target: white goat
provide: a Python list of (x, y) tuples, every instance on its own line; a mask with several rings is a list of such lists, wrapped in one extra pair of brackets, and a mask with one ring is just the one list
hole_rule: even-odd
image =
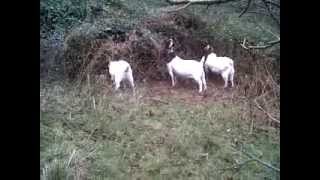
[(113, 83), (115, 86), (115, 90), (118, 90), (119, 86), (120, 88), (120, 83), (124, 80), (125, 80), (129, 81), (131, 86), (134, 92), (134, 81), (131, 67), (129, 63), (123, 60), (118, 60), (120, 61), (110, 61), (108, 67), (109, 65), (109, 73), (113, 82)]
[[(234, 80), (233, 82), (235, 72), (234, 65), (234, 63), (232, 59), (228, 57), (217, 57), (217, 55), (215, 53), (211, 52), (211, 53), (207, 55), (207, 57), (206, 61), (205, 60), (205, 56), (202, 57), (201, 61), (204, 61), (205, 61), (205, 67), (205, 71), (208, 71), (208, 69), (212, 72), (221, 75), (224, 80), (224, 87), (225, 89), (228, 85), (228, 81), (231, 81), (231, 87), (234, 87)], [(209, 50), (210, 48), (210, 46), (209, 45), (204, 49)]]
[[(192, 60), (185, 60), (176, 55), (175, 54), (173, 58), (168, 64), (167, 62), (167, 67), (170, 77), (171, 77), (172, 85), (173, 87), (176, 83), (175, 81), (176, 79), (174, 75), (176, 75), (185, 78), (189, 78), (193, 79), (198, 83), (199, 89), (199, 93), (201, 93), (203, 89), (203, 85), (205, 91), (207, 88), (206, 82), (205, 78), (204, 65), (203, 66), (204, 61), (198, 62), (200, 61)], [(174, 40), (170, 39), (170, 46), (169, 44), (170, 51), (168, 52), (173, 53), (173, 48), (173, 41)]]

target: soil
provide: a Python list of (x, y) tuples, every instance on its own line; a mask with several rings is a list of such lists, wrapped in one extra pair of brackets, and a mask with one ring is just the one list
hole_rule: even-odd
[[(141, 98), (147, 100), (153, 101), (157, 103), (161, 103), (168, 104), (172, 100), (189, 104), (207, 104), (209, 103), (234, 99), (236, 93), (239, 94), (235, 83), (235, 87), (231, 88), (229, 83), (229, 88), (223, 88), (224, 84), (223, 79), (216, 75), (210, 75), (206, 77), (207, 81), (207, 90), (201, 93), (198, 92), (198, 84), (191, 79), (178, 79), (176, 85), (172, 87), (170, 79), (157, 81), (154, 80), (143, 83), (136, 83), (136, 87), (139, 92), (139, 86), (146, 89)], [(123, 83), (121, 86), (121, 92), (126, 92), (130, 93), (130, 88), (127, 84)], [(107, 93), (113, 93), (111, 90)], [(112, 87), (108, 85), (108, 89)]]

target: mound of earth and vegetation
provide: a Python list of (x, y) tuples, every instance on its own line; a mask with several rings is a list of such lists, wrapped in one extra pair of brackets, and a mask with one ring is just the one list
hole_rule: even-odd
[[(40, 120), (40, 174), (42, 179), (280, 179), (280, 47), (278, 42), (272, 40), (279, 35), (278, 20), (278, 1), (249, 1), (237, 0), (201, 3), (178, 0), (40, 0), (40, 7)], [(176, 87), (172, 87), (166, 68), (166, 63), (170, 60), (167, 54), (167, 44), (169, 37), (175, 40), (175, 50), (180, 57), (187, 59), (200, 59), (205, 45), (210, 44), (218, 56), (227, 56), (235, 60), (235, 88), (223, 89), (221, 77), (211, 73), (207, 74), (208, 89), (205, 93), (199, 94), (195, 83), (191, 80), (179, 79)], [(118, 92), (114, 92), (108, 72), (108, 61), (117, 59), (125, 59), (131, 64), (137, 87), (134, 95), (125, 86)]]

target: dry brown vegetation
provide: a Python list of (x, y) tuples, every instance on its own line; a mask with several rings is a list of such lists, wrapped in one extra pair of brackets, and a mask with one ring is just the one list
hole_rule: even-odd
[[(168, 38), (173, 37), (176, 42), (176, 50), (180, 57), (200, 59), (203, 54), (203, 48), (206, 43), (210, 43), (218, 56), (228, 56), (235, 60), (236, 77), (235, 80), (236, 84), (236, 88), (231, 90), (230, 96), (236, 101), (249, 100), (261, 116), (274, 122), (279, 118), (280, 81), (279, 74), (280, 67), (275, 58), (265, 55), (253, 50), (249, 51), (244, 49), (240, 46), (238, 41), (221, 40), (208, 35), (202, 35), (196, 32), (205, 27), (205, 23), (198, 19), (192, 18), (184, 14), (177, 14), (173, 13), (160, 16), (156, 18), (147, 18), (142, 21), (136, 29), (122, 34), (115, 34), (110, 38), (89, 40), (82, 37), (69, 35), (66, 42), (67, 46), (65, 53), (66, 67), (66, 73), (70, 79), (76, 79), (80, 82), (87, 79), (88, 75), (95, 77), (102, 75), (106, 79), (102, 82), (108, 84), (109, 80), (109, 76), (107, 73), (107, 68), (108, 61), (122, 58), (128, 61), (132, 66), (136, 82), (148, 82), (148, 87), (152, 89), (157, 89), (152, 94), (165, 94), (170, 95), (170, 87), (168, 83), (163, 83), (168, 80), (168, 76), (165, 65), (168, 60), (166, 47)], [(197, 102), (197, 97), (201, 102), (216, 101), (228, 93), (220, 88), (216, 88), (221, 84), (221, 78), (213, 74), (209, 74), (207, 78), (209, 82), (209, 90), (200, 98), (193, 93), (186, 95), (194, 88), (192, 84), (189, 80), (182, 80), (179, 93), (171, 95), (189, 99), (184, 97), (189, 97), (190, 102)]]

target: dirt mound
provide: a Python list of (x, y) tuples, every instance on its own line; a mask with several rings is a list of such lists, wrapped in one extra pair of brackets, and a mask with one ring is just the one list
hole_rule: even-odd
[[(131, 64), (137, 81), (153, 79), (158, 80), (168, 79), (165, 63), (169, 61), (167, 51), (167, 40), (174, 37), (175, 43), (175, 51), (180, 57), (188, 59), (200, 59), (203, 54), (203, 47), (208, 43), (213, 42), (213, 37), (200, 36), (199, 32), (206, 27), (205, 23), (200, 20), (192, 16), (184, 14), (166, 14), (158, 17), (146, 18), (139, 23), (135, 29), (125, 32), (112, 29), (108, 31), (109, 35), (99, 35), (94, 38), (90, 38), (82, 34), (70, 34), (65, 42), (66, 46), (65, 53), (65, 66), (67, 77), (72, 80), (79, 79), (83, 79), (88, 74), (92, 75), (105, 74), (107, 69), (107, 65), (110, 60), (125, 59)], [(217, 54), (226, 54), (223, 50), (227, 48), (221, 45), (226, 42), (214, 41), (213, 47), (216, 47)]]
[[(173, 38), (175, 42), (175, 52), (181, 57), (187, 59), (200, 59), (204, 53), (203, 48), (208, 42), (213, 48), (215, 53), (219, 56), (226, 56), (231, 57), (234, 61), (236, 71), (235, 80), (236, 84), (241, 85), (240, 89), (245, 96), (258, 96), (265, 93), (270, 90), (275, 90), (276, 96), (279, 97), (278, 89), (279, 79), (279, 65), (275, 65), (274, 61), (267, 57), (243, 49), (237, 40), (232, 41), (220, 39), (204, 34), (205, 30), (206, 24), (193, 16), (173, 13), (174, 14), (166, 14), (156, 17), (148, 17), (140, 21), (135, 29), (124, 31), (113, 29), (106, 30), (111, 36), (98, 36), (91, 38), (82, 34), (71, 35), (66, 38), (65, 61), (65, 67), (67, 75), (69, 79), (78, 80), (86, 80), (88, 74), (94, 76), (104, 74), (108, 81), (108, 62), (112, 60), (123, 59), (127, 60), (131, 65), (134, 72), (134, 77), (137, 82), (169, 80), (169, 76), (166, 69), (166, 63), (170, 60), (167, 53), (168, 39)], [(221, 83), (220, 77), (209, 73), (207, 79), (215, 83)], [(188, 86), (188, 83), (183, 85)]]

